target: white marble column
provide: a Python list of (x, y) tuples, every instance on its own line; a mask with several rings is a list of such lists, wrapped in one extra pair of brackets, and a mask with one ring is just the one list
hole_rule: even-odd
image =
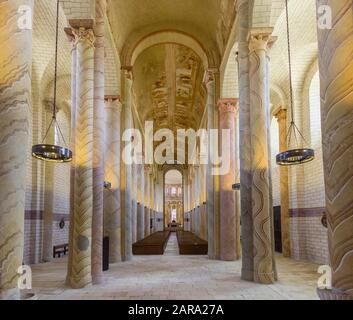
[(104, 143), (105, 117), (104, 112), (105, 78), (104, 74), (105, 70), (105, 22), (107, 6), (106, 0), (95, 0), (95, 24), (94, 28), (95, 38), (94, 71), (94, 99), (93, 132), (93, 205), (92, 228), (92, 280), (93, 284), (99, 284), (103, 282), (103, 199), (104, 177)]
[(254, 265), (254, 282), (272, 284), (275, 280), (274, 268), (275, 269), (272, 249), (271, 222), (271, 204), (269, 186), (269, 159), (268, 140), (267, 115), (269, 106), (267, 100), (269, 88), (269, 82), (267, 70), (267, 65), (268, 61), (266, 55), (268, 42), (273, 29), (256, 29), (250, 31), (249, 38), (249, 47), (250, 51), (249, 60), (250, 86), (250, 116), (252, 159), (252, 168), (253, 172), (252, 181), (252, 202), (253, 224)]
[(23, 257), (24, 233), (24, 212), (27, 152), (28, 148), (28, 139), (30, 132), (29, 124), (31, 104), (31, 92), (32, 34), (31, 27), (27, 29), (20, 29), (17, 22), (24, 15), (17, 10), (22, 5), (27, 6), (30, 15), (33, 8), (33, 0), (0, 1), (0, 41), (2, 49), (0, 51), (0, 168), (1, 175), (0, 182), (0, 293), (0, 299), (14, 298), (18, 295), (17, 288), (18, 275), (16, 270), (22, 265)]
[(109, 237), (109, 259), (110, 263), (120, 262), (122, 258), (121, 245), (122, 247), (121, 230), (121, 191), (120, 187), (121, 155), (121, 138), (120, 134), (121, 124), (121, 115), (122, 107), (119, 96), (106, 96), (105, 103), (105, 157), (105, 176), (104, 180), (111, 183), (111, 190), (106, 190), (104, 202), (105, 232)]
[[(121, 207), (122, 229), (122, 256), (124, 261), (131, 260), (132, 256), (132, 199), (131, 195), (132, 183), (132, 166), (123, 162), (121, 164)], [(133, 125), (132, 116), (132, 84), (133, 80), (131, 67), (126, 67), (122, 69), (123, 95), (122, 100), (123, 102), (122, 115), (121, 136), (126, 129), (132, 129)], [(126, 143), (122, 143), (121, 147), (123, 151)]]
[[(77, 74), (79, 75), (77, 79), (77, 90), (76, 123), (73, 129), (75, 132), (74, 176), (75, 178), (72, 198), (74, 202), (73, 221), (69, 228), (73, 228), (71, 241), (68, 245), (73, 247), (69, 257), (72, 261), (68, 265), (69, 282), (72, 288), (81, 288), (91, 283), (92, 279), (91, 274), (91, 260), (93, 197), (92, 183), (93, 177), (93, 115), (94, 93), (94, 44), (95, 38), (92, 30), (87, 23), (87, 21), (76, 20), (72, 22), (72, 27), (71, 31), (77, 47)], [(85, 27), (81, 26), (83, 22)]]
[(319, 64), (321, 88), (321, 111), (323, 154), (326, 200), (326, 205), (328, 225), (329, 255), (332, 272), (332, 290), (319, 290), (320, 299), (335, 300), (353, 300), (353, 170), (353, 85), (353, 61), (352, 57), (353, 47), (353, 4), (351, 0), (325, 0), (317, 0), (317, 6), (327, 5), (331, 8), (333, 24), (332, 29), (318, 29), (319, 57)]

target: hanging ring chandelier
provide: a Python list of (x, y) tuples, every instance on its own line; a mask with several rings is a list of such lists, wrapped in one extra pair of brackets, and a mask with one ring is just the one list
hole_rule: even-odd
[[(59, 20), (59, 0), (57, 0), (56, 32), (55, 62), (54, 87), (54, 92), (53, 111), (52, 120), (47, 130), (42, 143), (32, 146), (32, 156), (37, 159), (49, 162), (61, 163), (70, 162), (72, 161), (72, 151), (67, 148), (67, 145), (59, 125), (57, 121), (56, 112), (57, 114), (57, 82), (58, 48), (58, 42)], [(51, 129), (55, 131), (55, 127), (60, 137), (64, 143), (65, 147), (53, 144), (46, 144), (45, 141)]]
[(289, 19), (288, 4), (288, 0), (285, 0), (286, 17), (287, 31), (288, 51), (289, 71), (289, 78), (290, 98), (291, 120), (290, 126), (287, 135), (287, 140), (288, 146), (291, 146), (292, 140), (294, 136), (295, 142), (297, 147), (285, 151), (280, 153), (276, 157), (276, 164), (283, 166), (297, 165), (306, 163), (315, 160), (315, 153), (313, 149), (309, 148), (302, 148), (298, 140), (298, 135), (306, 145), (307, 143), (303, 135), (295, 123), (294, 118), (294, 108), (293, 89), (292, 72), (291, 51), (290, 42)]

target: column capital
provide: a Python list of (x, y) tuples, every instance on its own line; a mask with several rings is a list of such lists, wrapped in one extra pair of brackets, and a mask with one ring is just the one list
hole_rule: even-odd
[(266, 51), (268, 50), (268, 46), (272, 41), (271, 35), (273, 31), (273, 28), (255, 28), (251, 30), (250, 29), (248, 36), (249, 48), (251, 52), (253, 51), (262, 50)]
[(73, 27), (68, 27), (64, 29), (69, 39), (72, 43), (73, 47), (77, 47), (75, 46), (80, 42), (86, 42), (92, 47), (96, 46), (95, 45), (95, 37), (94, 32), (92, 28), (88, 28), (81, 26), (77, 28)]
[(133, 67), (131, 66), (122, 66), (124, 67), (120, 67), (122, 68), (120, 69), (124, 71), (124, 75), (126, 79), (131, 80), (133, 80)]
[(235, 98), (228, 98), (224, 99), (219, 99), (218, 104), (219, 111), (222, 113), (236, 113), (238, 110), (238, 105), (239, 99)]
[(274, 113), (274, 117), (278, 120), (278, 122), (282, 120), (287, 120), (287, 109), (281, 108), (279, 110)]
[(204, 84), (207, 85), (212, 82), (215, 82), (215, 75), (220, 71), (216, 68), (210, 68), (205, 71), (203, 81)]

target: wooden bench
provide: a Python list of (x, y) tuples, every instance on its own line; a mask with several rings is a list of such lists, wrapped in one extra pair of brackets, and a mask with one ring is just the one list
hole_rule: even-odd
[(163, 255), (170, 235), (170, 231), (164, 231), (162, 232), (157, 232), (137, 242), (132, 245), (132, 250), (134, 255)]
[(208, 253), (208, 242), (198, 237), (194, 234), (190, 232), (184, 231), (178, 231), (177, 233), (177, 237), (179, 248), (179, 254), (182, 255), (207, 255)]
[(53, 257), (56, 258), (56, 257), (61, 258), (62, 253), (65, 256), (67, 253), (69, 249), (68, 250), (69, 245), (67, 244), (63, 244), (59, 245), (53, 246)]

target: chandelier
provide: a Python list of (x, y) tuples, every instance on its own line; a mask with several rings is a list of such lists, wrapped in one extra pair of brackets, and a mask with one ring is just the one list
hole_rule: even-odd
[[(70, 162), (72, 161), (72, 151), (67, 148), (67, 145), (57, 120), (56, 114), (57, 112), (57, 88), (58, 48), (58, 40), (59, 18), (59, 0), (57, 0), (56, 25), (56, 33), (55, 56), (55, 62), (54, 85), (54, 91), (53, 112), (52, 119), (44, 137), (42, 143), (32, 146), (32, 156), (37, 159), (49, 162), (61, 163)], [(55, 133), (55, 128), (63, 142), (65, 147), (58, 145), (45, 143), (47, 137), (51, 129), (54, 129)]]
[(297, 165), (309, 162), (315, 159), (315, 153), (313, 149), (309, 148), (301, 148), (299, 142), (298, 137), (302, 139), (302, 142), (307, 143), (303, 135), (295, 123), (294, 118), (294, 110), (293, 87), (292, 74), (291, 51), (290, 42), (289, 19), (288, 4), (288, 0), (285, 0), (286, 17), (287, 31), (288, 51), (289, 71), (289, 78), (290, 98), (291, 120), (287, 135), (288, 146), (291, 146), (292, 139), (294, 138), (297, 147), (280, 153), (276, 156), (276, 160), (277, 164), (282, 166)]

